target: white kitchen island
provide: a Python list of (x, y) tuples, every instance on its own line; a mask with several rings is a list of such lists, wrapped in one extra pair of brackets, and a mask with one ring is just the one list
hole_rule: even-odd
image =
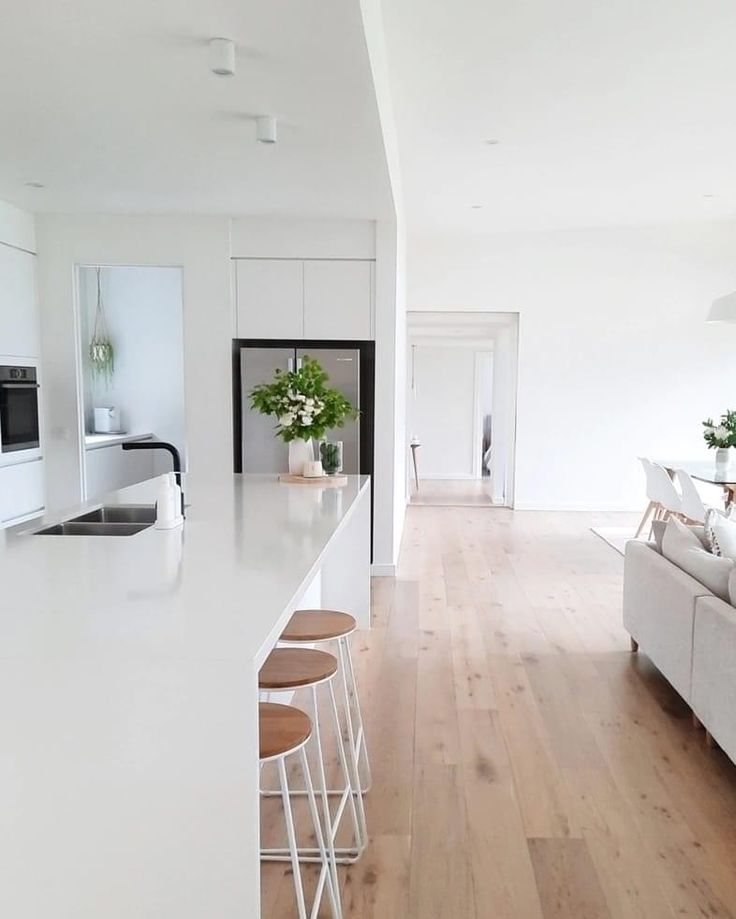
[[(0, 913), (18, 919), (251, 919), (259, 917), (257, 671), (295, 607), (318, 604), (352, 611), (363, 628), (370, 624), (370, 481), (352, 476), (344, 488), (278, 484), (274, 476), (235, 476), (221, 483), (186, 477), (187, 519), (183, 530), (161, 531), (151, 528), (127, 537), (43, 536), (10, 530), (0, 535)], [(153, 503), (156, 483), (147, 482), (116, 492), (109, 503)], [(28, 531), (73, 515), (69, 511), (17, 529)]]

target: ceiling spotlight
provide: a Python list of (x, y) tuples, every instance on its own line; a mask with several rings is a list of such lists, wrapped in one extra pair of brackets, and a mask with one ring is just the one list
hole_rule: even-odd
[(473, 204), (475, 205), (471, 205), (471, 209), (475, 210), (479, 210), (484, 208), (484, 205), (480, 204)]
[(256, 117), (256, 122), (257, 138), (258, 142), (265, 144), (275, 144), (277, 140), (277, 121), (275, 116), (266, 115)]
[(36, 181), (30, 181), (25, 183), (25, 186), (30, 188), (37, 189), (41, 189), (45, 187), (44, 184)]
[(715, 197), (716, 196), (712, 193), (705, 193), (701, 196), (706, 199), (711, 199)]
[(219, 76), (233, 76), (235, 72), (235, 45), (233, 41), (225, 38), (212, 38), (209, 43), (209, 66), (212, 72)]
[(497, 139), (485, 139), (485, 144), (490, 146), (494, 146), (499, 144), (499, 140)]

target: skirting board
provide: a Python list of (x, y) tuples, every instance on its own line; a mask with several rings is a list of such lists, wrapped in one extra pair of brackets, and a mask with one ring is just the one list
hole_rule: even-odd
[(421, 486), (421, 481), (480, 481), (481, 477), (471, 474), (473, 473), (441, 474), (432, 474), (422, 470), (419, 478)]
[(621, 505), (586, 503), (562, 503), (556, 504), (541, 502), (534, 502), (516, 501), (513, 508), (518, 511), (577, 512), (589, 512), (612, 513), (616, 512), (627, 513), (642, 513), (642, 505), (636, 507)]
[(396, 573), (396, 565), (382, 564), (372, 564), (371, 569), (371, 577), (395, 577)]

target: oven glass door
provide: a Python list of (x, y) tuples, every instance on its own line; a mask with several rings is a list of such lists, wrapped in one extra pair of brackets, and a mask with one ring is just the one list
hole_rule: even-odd
[(34, 382), (18, 382), (0, 381), (0, 441), (3, 453), (39, 448), (38, 385)]

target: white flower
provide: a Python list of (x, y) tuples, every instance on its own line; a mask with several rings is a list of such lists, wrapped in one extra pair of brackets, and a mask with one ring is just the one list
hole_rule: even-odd
[(705, 433), (711, 435), (715, 434), (715, 427), (711, 425), (706, 425), (705, 428)]
[(717, 438), (721, 440), (726, 440), (729, 436), (729, 430), (722, 424), (715, 428), (714, 434)]
[(307, 426), (311, 425), (313, 419), (309, 416), (302, 416), (301, 422), (302, 426)]
[(300, 401), (305, 402), (306, 401), (306, 397), (303, 393), (300, 393), (296, 394), (296, 399)]
[(286, 413), (279, 418), (279, 424), (283, 427), (287, 427), (294, 423), (295, 417), (292, 413)]

